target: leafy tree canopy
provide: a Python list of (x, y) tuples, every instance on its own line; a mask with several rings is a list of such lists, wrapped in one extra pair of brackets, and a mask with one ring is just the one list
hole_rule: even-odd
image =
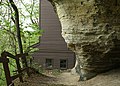
[[(19, 20), (20, 24), (21, 33), (23, 48), (24, 52), (29, 52), (34, 49), (30, 47), (32, 45), (39, 42), (39, 36), (41, 36), (42, 30), (40, 30), (39, 25), (39, 4), (38, 0), (16, 0), (14, 1), (18, 9), (19, 13), (20, 21)], [(1, 0), (0, 3), (0, 10), (1, 8), (0, 13), (1, 13), (0, 16), (0, 53), (5, 50), (6, 50), (14, 54), (18, 53), (18, 48), (17, 39), (16, 39), (17, 37), (15, 23), (15, 13), (11, 7), (9, 2), (7, 1), (9, 0)]]

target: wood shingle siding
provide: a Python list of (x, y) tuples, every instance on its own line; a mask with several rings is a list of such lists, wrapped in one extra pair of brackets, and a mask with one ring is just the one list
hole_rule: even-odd
[(64, 40), (61, 35), (61, 26), (59, 20), (57, 16), (54, 12), (52, 5), (46, 0), (41, 0), (41, 5), (40, 10), (41, 8), (40, 17), (41, 15), (40, 20), (40, 25), (41, 29), (45, 30), (44, 31), (43, 36), (39, 39), (41, 39), (40, 44), (37, 45), (37, 46), (39, 49), (39, 51), (38, 51), (33, 54), (34, 60), (44, 67), (45, 67), (46, 58), (47, 59), (52, 59), (53, 61), (53, 68), (57, 68), (60, 69), (60, 61), (61, 59), (65, 59), (67, 62), (67, 68), (72, 68), (74, 66), (75, 58), (74, 53), (68, 49), (66, 44)]

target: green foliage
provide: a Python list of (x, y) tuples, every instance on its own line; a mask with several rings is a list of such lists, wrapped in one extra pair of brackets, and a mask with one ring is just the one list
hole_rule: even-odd
[(0, 66), (0, 86), (6, 86), (6, 84), (5, 75), (3, 71), (4, 71), (1, 63)]
[[(31, 50), (34, 51), (34, 48), (30, 47), (34, 44), (39, 42), (39, 37), (43, 31), (41, 30), (40, 29), (38, 25), (39, 24), (38, 19), (39, 21), (39, 4), (38, 0), (30, 0), (26, 2), (26, 0), (18, 0), (18, 1), (14, 3), (16, 4), (19, 10), (20, 20), (20, 25), (21, 31), (22, 41), (24, 52), (30, 52)], [(15, 54), (18, 53), (18, 46), (17, 41), (16, 28), (14, 22), (15, 24), (14, 12), (7, 1), (8, 0), (4, 1), (3, 1), (1, 6), (0, 8), (2, 9), (1, 12), (3, 14), (0, 14), (0, 26), (2, 30), (0, 30), (0, 33), (4, 33), (6, 35), (7, 33), (7, 36), (5, 40), (8, 42), (3, 41), (6, 42), (3, 44), (5, 45), (1, 45), (4, 43), (2, 42), (0, 47), (1, 49), (0, 53), (5, 50), (6, 50), (7, 45), (9, 46), (8, 48), (12, 50), (8, 50), (6, 51), (10, 51), (12, 53), (14, 52)], [(1, 37), (0, 39), (2, 40), (2, 36), (0, 36)], [(9, 38), (9, 43), (8, 41)], [(33, 31), (30, 31), (31, 30)], [(12, 48), (9, 48), (10, 47)]]
[[(17, 1), (15, 3), (18, 8), (19, 12), (20, 19), (19, 19), (21, 31), (21, 35), (23, 47), (24, 52), (26, 52), (30, 53), (36, 50), (37, 49), (35, 49), (30, 46), (34, 45), (34, 44), (39, 42), (39, 37), (43, 31), (41, 30), (40, 29), (38, 25), (39, 24), (38, 19), (39, 21), (39, 4), (38, 0), (31, 0), (26, 2), (26, 0), (17, 0), (19, 1), (15, 0)], [(15, 55), (15, 54), (19, 53), (18, 46), (16, 31), (15, 22), (15, 14), (8, 1), (9, 0), (3, 0), (1, 1), (0, 2), (0, 54), (5, 50)], [(0, 86), (5, 86), (5, 78), (1, 62), (0, 64)], [(11, 71), (15, 71), (16, 70), (16, 66), (13, 64), (15, 63), (14, 60), (10, 59), (9, 68), (10, 66), (11, 74), (13, 75), (15, 74)], [(28, 30), (30, 29), (32, 29), (32, 31)], [(25, 30), (26, 28), (27, 30)], [(28, 2), (30, 3), (27, 3)]]
[(38, 71), (38, 72), (42, 74), (43, 73), (45, 73), (45, 69), (39, 64), (35, 62), (32, 64), (32, 68), (33, 68)]

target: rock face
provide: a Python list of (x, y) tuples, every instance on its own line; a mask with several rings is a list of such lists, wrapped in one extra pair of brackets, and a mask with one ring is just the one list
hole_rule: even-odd
[(103, 72), (112, 68), (117, 67), (120, 65), (120, 0), (50, 0), (53, 5), (54, 6), (60, 20), (62, 27), (62, 35), (68, 45), (69, 48), (73, 50), (76, 54), (76, 61), (75, 70), (80, 76), (80, 80), (85, 80), (89, 79), (93, 77), (97, 74)]

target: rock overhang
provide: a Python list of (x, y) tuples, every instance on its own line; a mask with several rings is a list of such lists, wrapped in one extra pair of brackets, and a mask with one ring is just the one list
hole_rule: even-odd
[(55, 8), (62, 26), (62, 35), (68, 45), (69, 48), (73, 50), (76, 54), (76, 63), (75, 70), (80, 74), (81, 80), (85, 80), (91, 78), (97, 74), (104, 71), (108, 70), (117, 66), (120, 62), (120, 40), (120, 21), (119, 23), (120, 15), (120, 6), (118, 2), (115, 1), (119, 1), (120, 3), (120, 0), (51, 0), (54, 5)]

